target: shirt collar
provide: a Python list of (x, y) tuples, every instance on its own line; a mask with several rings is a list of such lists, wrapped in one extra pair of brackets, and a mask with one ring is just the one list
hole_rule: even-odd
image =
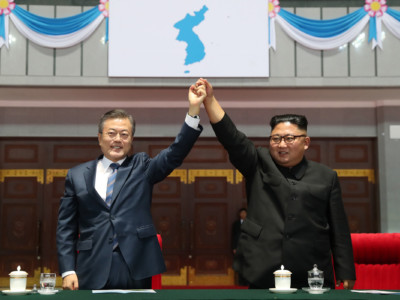
[[(105, 171), (106, 170), (110, 167), (109, 166), (114, 162), (110, 160), (104, 156), (103, 157), (101, 160), (101, 162)], [(121, 164), (125, 161), (126, 157), (116, 162), (120, 165), (123, 165)]]
[(304, 156), (302, 160), (300, 163), (293, 167), (289, 168), (281, 166), (280, 166), (276, 164), (281, 173), (287, 178), (292, 178), (298, 180), (299, 180), (304, 176), (307, 166), (307, 161), (305, 157)]

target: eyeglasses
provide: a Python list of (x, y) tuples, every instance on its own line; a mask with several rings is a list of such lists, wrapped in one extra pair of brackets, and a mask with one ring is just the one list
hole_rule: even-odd
[(119, 135), (122, 140), (128, 140), (130, 136), (130, 134), (126, 132), (123, 132), (119, 133), (115, 131), (109, 131), (105, 133), (110, 139), (114, 139)]
[(269, 137), (270, 141), (270, 143), (276, 144), (280, 144), (282, 140), (283, 139), (286, 144), (292, 144), (297, 139), (295, 138), (302, 137), (306, 137), (306, 135), (286, 135), (282, 136), (278, 135), (274, 135)]

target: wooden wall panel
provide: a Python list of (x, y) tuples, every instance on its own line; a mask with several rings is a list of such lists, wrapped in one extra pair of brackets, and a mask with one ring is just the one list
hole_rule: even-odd
[(179, 275), (180, 273), (181, 266), (185, 264), (184, 263), (182, 260), (182, 255), (177, 254), (173, 255), (168, 254), (164, 253), (164, 257), (165, 263), (167, 270), (164, 274), (169, 275)]
[(0, 250), (1, 255), (0, 262), (0, 277), (7, 277), (10, 271), (15, 270), (20, 264), (26, 272), (32, 274), (37, 265), (36, 257), (38, 236), (38, 220), (39, 214), (36, 203), (30, 203), (28, 204), (8, 202), (3, 201), (1, 208), (1, 227)]
[(367, 139), (363, 141), (359, 140), (347, 139), (349, 140), (343, 139), (345, 140), (329, 141), (329, 161), (325, 163), (336, 169), (372, 169), (376, 166), (374, 164), (375, 154), (375, 150), (371, 141)]
[(345, 207), (348, 219), (350, 230), (352, 233), (369, 232), (375, 232), (375, 223), (373, 220), (375, 217), (373, 211), (371, 211), (371, 206), (366, 203), (353, 203), (345, 202)]
[(27, 204), (22, 204), (6, 203), (2, 205), (1, 224), (2, 228), (1, 245), (2, 250), (11, 251), (16, 251), (20, 250), (27, 251), (36, 251), (37, 227), (37, 223), (38, 217), (37, 206), (35, 203)]
[(193, 267), (196, 269), (196, 276), (204, 274), (226, 274), (231, 263), (231, 258), (229, 254), (231, 229), (230, 224), (228, 224), (228, 203), (219, 203), (198, 201), (195, 205), (194, 212), (194, 221), (192, 241), (192, 252), (194, 263)]
[[(228, 156), (226, 152), (222, 146), (218, 145), (198, 145), (196, 144), (185, 159), (186, 163), (225, 163), (228, 161)], [(160, 151), (168, 147), (169, 143), (162, 145), (149, 145), (149, 155), (152, 157), (156, 156)]]
[(199, 177), (195, 182), (195, 187), (194, 191), (195, 193), (193, 196), (196, 198), (226, 198), (228, 194), (228, 188), (226, 178), (222, 177), (204, 177), (206, 178)]
[(167, 178), (161, 182), (155, 185), (153, 191), (153, 197), (157, 198), (161, 198), (165, 199), (172, 198), (176, 199), (181, 197), (181, 182), (179, 177), (169, 177)]
[(370, 184), (367, 177), (346, 177), (344, 178), (340, 178), (340, 183), (342, 190), (342, 196), (345, 198), (352, 198), (354, 202), (355, 201), (359, 202), (359, 199), (363, 199), (364, 201), (368, 201), (368, 199), (371, 193)]
[(335, 162), (340, 163), (367, 163), (368, 161), (368, 154), (369, 154), (368, 150), (367, 145), (335, 145)]
[(196, 271), (196, 275), (215, 274), (224, 274), (228, 273), (228, 270), (230, 266), (228, 261), (226, 255), (222, 254), (218, 255), (219, 254), (213, 254), (211, 255), (200, 255), (196, 256), (195, 260), (194, 267)]
[(48, 197), (49, 197), (53, 200), (59, 201), (62, 195), (63, 197), (65, 182), (65, 177), (54, 177), (52, 180), (51, 184), (48, 184), (48, 190), (49, 194)]
[(30, 139), (27, 140), (8, 141), (0, 142), (1, 164), (0, 163), (1, 169), (35, 169), (40, 166), (42, 167), (45, 161), (43, 159), (43, 150), (37, 142)]
[(180, 203), (154, 203), (152, 206), (152, 212), (153, 218), (159, 234), (161, 234), (163, 241), (163, 250), (173, 249), (179, 251), (182, 247), (182, 226), (181, 222), (182, 216), (182, 208)]
[(16, 163), (20, 164), (27, 163), (38, 163), (39, 161), (39, 156), (38, 145), (33, 144), (29, 145), (6, 145), (4, 148), (4, 155), (5, 155), (4, 159), (6, 163)]
[(38, 192), (38, 186), (36, 178), (26, 177), (14, 177), (12, 178), (5, 178), (4, 186), (4, 190), (3, 197), (6, 199), (23, 199), (24, 201), (28, 200), (35, 201), (37, 200)]
[(51, 182), (46, 182), (45, 189), (45, 197), (43, 207), (43, 215), (45, 216), (41, 221), (41, 243), (40, 253), (42, 266), (52, 272), (58, 272), (58, 266), (56, 242), (56, 233), (58, 217), (58, 212), (60, 199), (63, 194), (64, 190), (65, 177), (63, 176), (65, 172), (63, 169), (59, 176), (51, 177)]
[(227, 153), (222, 146), (218, 145), (196, 145), (191, 151), (185, 160), (185, 162), (190, 163), (190, 162), (203, 163), (208, 163), (206, 164), (215, 163), (225, 163), (228, 161), (228, 157)]
[(328, 146), (328, 142), (324, 140), (319, 140), (311, 138), (311, 143), (305, 154), (307, 158), (307, 159), (321, 163), (326, 163), (328, 160), (328, 155), (329, 151)]
[(202, 202), (200, 203), (196, 203), (194, 213), (195, 214), (194, 221), (194, 247), (196, 251), (200, 249), (220, 249), (224, 250), (229, 249), (230, 231), (227, 220), (228, 220), (228, 205), (225, 203)]
[(53, 154), (54, 152), (53, 161), (55, 163), (60, 163), (77, 164), (95, 159), (101, 154), (98, 144), (89, 145), (85, 144), (81, 145), (77, 144), (63, 145), (57, 144), (54, 145)]
[(185, 234), (187, 233), (183, 227), (182, 205), (179, 200), (174, 203), (169, 203), (153, 201), (152, 208), (152, 216), (158, 233), (161, 234), (162, 240), (164, 258), (167, 266), (167, 274), (179, 274), (180, 270), (185, 264), (187, 253), (185, 253)]
[[(163, 238), (163, 252), (168, 270), (162, 278), (176, 278), (182, 284), (213, 284), (213, 281), (223, 284), (230, 282), (232, 258), (230, 246), (232, 222), (236, 220), (238, 210), (246, 205), (245, 181), (230, 163), (226, 152), (215, 138), (200, 138), (182, 165), (163, 181), (154, 186), (152, 212), (156, 228)], [(58, 272), (57, 258), (55, 238), (59, 201), (64, 191), (64, 182), (68, 169), (80, 163), (97, 158), (100, 153), (97, 137), (87, 139), (65, 138), (0, 138), (0, 211), (1, 217), (0, 248), (0, 276), (6, 276), (20, 264), (30, 273), (39, 268)], [(377, 197), (374, 172), (376, 159), (375, 140), (366, 138), (339, 139), (313, 138), (309, 149), (306, 153), (308, 159), (317, 161), (339, 171), (344, 203), (352, 232), (379, 232), (378, 224)], [(134, 147), (135, 152), (144, 151), (154, 156), (169, 145), (173, 140), (169, 138), (135, 138)], [(256, 146), (268, 146), (265, 138), (252, 139)], [(29, 235), (28, 240), (17, 238), (19, 232)], [(24, 215), (23, 223), (19, 222), (18, 212)], [(211, 281), (204, 279), (211, 273)], [(37, 252), (41, 257), (38, 261)]]

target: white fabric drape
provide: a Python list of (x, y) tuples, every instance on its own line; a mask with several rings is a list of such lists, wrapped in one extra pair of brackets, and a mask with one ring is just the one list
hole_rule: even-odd
[(10, 13), (10, 18), (20, 33), (28, 39), (33, 42), (41, 46), (53, 48), (64, 48), (73, 46), (83, 41), (89, 37), (96, 29), (104, 19), (103, 15), (98, 16), (95, 20), (86, 27), (82, 29), (72, 33), (64, 35), (47, 35), (36, 32), (29, 28), (14, 15)]
[[(344, 45), (349, 42), (355, 39), (369, 22), (369, 16), (367, 15), (360, 20), (356, 25), (352, 27), (348, 30), (341, 34), (333, 37), (325, 38), (315, 37), (307, 34), (303, 32), (291, 25), (284, 19), (278, 14), (275, 19), (278, 23), (287, 34), (298, 43), (315, 50), (327, 50), (337, 48)], [(271, 32), (271, 36), (276, 34)]]

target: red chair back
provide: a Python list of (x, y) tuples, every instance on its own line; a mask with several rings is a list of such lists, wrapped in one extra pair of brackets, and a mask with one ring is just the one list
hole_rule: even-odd
[[(162, 285), (161, 274), (157, 274), (152, 277), (152, 289), (162, 289)], [(160, 234), (157, 234), (158, 241), (161, 249), (162, 249), (162, 239)]]
[(354, 257), (356, 272), (356, 281), (354, 289), (372, 289), (395, 290), (400, 290), (400, 233), (360, 233), (360, 234), (351, 234), (352, 240)]

